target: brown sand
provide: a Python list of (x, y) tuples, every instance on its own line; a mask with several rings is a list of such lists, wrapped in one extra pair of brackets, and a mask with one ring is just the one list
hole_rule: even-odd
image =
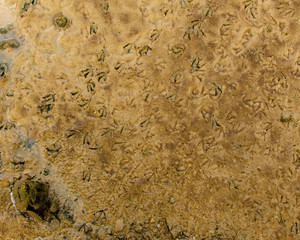
[[(9, 0), (10, 5), (16, 4), (15, 17), (15, 36), (22, 45), (17, 49), (0, 50), (3, 61), (8, 63), (7, 76), (0, 79), (0, 129), (0, 186), (0, 240), (51, 239), (188, 239), (192, 240), (205, 239), (271, 240), (300, 239), (299, 191), (300, 141), (299, 115), (300, 65), (300, 0), (279, 1), (271, 0), (200, 0), (48, 0), (28, 1), (29, 7), (20, 14), (26, 0)], [(58, 228), (46, 222), (39, 223), (33, 219), (24, 217), (15, 208), (11, 199), (11, 191), (17, 182), (28, 177), (49, 183), (52, 194), (58, 196), (62, 215)], [(69, 25), (61, 29), (55, 25), (55, 18), (62, 14), (69, 20)]]

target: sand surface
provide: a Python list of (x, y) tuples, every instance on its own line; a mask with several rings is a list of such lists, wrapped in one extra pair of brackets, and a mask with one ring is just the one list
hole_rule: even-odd
[[(21, 45), (16, 48), (0, 49), (0, 59), (3, 69), (0, 82), (0, 240), (50, 239), (60, 240), (117, 239), (183, 239), (292, 240), (300, 239), (300, 130), (299, 126), (300, 106), (300, 0), (275, 1), (271, 0), (125, 0), (1, 0), (0, 5), (0, 28), (13, 23), (14, 29), (0, 36), (1, 41), (10, 38), (16, 39)], [(56, 223), (44, 219), (40, 222), (16, 209), (12, 192), (25, 179), (49, 183), (51, 196), (59, 200), (59, 212), (55, 215)], [(60, 24), (55, 20), (62, 16)]]

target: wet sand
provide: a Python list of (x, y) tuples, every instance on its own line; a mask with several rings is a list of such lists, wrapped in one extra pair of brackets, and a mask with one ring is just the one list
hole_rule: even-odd
[[(248, 0), (244, 1), (188, 0), (153, 1), (39, 0), (21, 1), (9, 0), (0, 4), (0, 27), (6, 28), (11, 22), (15, 28), (0, 36), (0, 40), (16, 39), (21, 45), (0, 50), (0, 211), (0, 239), (191, 239), (252, 239), (269, 240), (298, 239), (300, 235), (299, 197), (300, 131), (299, 127), (300, 29), (300, 4), (295, 0), (281, 2), (269, 0), (262, 1)], [(24, 203), (18, 189), (25, 180), (49, 184), (49, 201), (32, 202)], [(52, 210), (54, 201), (58, 202), (58, 210)]]

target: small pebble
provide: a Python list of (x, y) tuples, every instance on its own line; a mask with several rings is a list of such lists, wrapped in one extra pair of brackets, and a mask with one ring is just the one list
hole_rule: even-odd
[(174, 197), (170, 197), (169, 203), (170, 202), (172, 204), (176, 202)]
[(115, 228), (116, 232), (121, 232), (123, 230), (124, 226), (123, 219), (121, 218), (117, 220), (116, 223)]

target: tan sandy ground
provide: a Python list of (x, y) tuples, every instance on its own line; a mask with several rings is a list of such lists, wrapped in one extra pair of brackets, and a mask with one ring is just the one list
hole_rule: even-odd
[[(22, 43), (19, 49), (0, 50), (2, 61), (9, 63), (6, 77), (0, 78), (0, 129), (1, 172), (0, 177), (0, 240), (50, 239), (190, 239), (289, 240), (300, 239), (300, 185), (299, 172), (300, 160), (299, 95), (300, 83), (300, 0), (151, 0), (30, 0), (9, 0), (10, 5), (16, 4), (15, 37)], [(18, 213), (11, 200), (11, 190), (21, 177), (48, 182), (53, 195), (57, 194), (64, 217), (57, 229), (47, 223), (39, 223)], [(54, 19), (61, 14), (68, 18), (70, 26), (65, 29), (57, 27)], [(28, 8), (23, 11), (26, 1)]]

